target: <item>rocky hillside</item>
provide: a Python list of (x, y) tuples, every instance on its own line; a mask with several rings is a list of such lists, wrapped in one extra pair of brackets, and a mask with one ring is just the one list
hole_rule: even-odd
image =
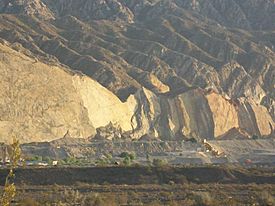
[(112, 124), (121, 134), (125, 133), (132, 138), (140, 138), (146, 134), (152, 137), (168, 140), (187, 138), (203, 139), (228, 138), (275, 137), (275, 2), (271, 0), (95, 0), (0, 0), (0, 7), (0, 81), (0, 140), (7, 142), (14, 136), (20, 136), (22, 142), (40, 141), (58, 139), (68, 133), (74, 137), (94, 137), (97, 128)]

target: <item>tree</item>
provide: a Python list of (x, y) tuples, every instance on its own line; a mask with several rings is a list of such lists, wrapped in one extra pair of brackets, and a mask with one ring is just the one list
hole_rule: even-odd
[(135, 160), (136, 157), (134, 153), (123, 152), (118, 156), (122, 158), (123, 158), (123, 164), (127, 166), (131, 165), (132, 161)]
[(123, 160), (123, 164), (127, 166), (131, 165), (132, 161), (130, 157), (128, 156), (126, 156)]
[(132, 160), (133, 160), (137, 157), (136, 156), (134, 153), (122, 152), (119, 156), (119, 157), (124, 158), (128, 157)]
[(4, 190), (2, 196), (0, 200), (1, 206), (10, 206), (12, 201), (14, 198), (16, 194), (16, 187), (14, 183), (14, 176), (15, 178), (14, 170), (17, 166), (21, 156), (21, 152), (20, 145), (18, 140), (14, 139), (12, 145), (11, 144), (12, 150), (12, 152), (10, 158), (10, 165), (9, 172), (6, 178), (5, 183)]

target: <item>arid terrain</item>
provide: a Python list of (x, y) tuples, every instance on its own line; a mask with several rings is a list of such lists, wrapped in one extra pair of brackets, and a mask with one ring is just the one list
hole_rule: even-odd
[[(0, 183), (1, 187), (0, 202), (13, 200), (12, 205), (31, 206), (115, 206), (158, 205), (171, 206), (228, 206), (275, 206), (275, 0), (0, 0)], [(8, 174), (8, 168), (16, 168)]]
[(275, 166), (275, 143), (274, 139), (262, 140), (214, 140), (203, 143), (199, 142), (181, 141), (134, 141), (130, 140), (118, 141), (89, 141), (81, 139), (69, 138), (65, 138), (51, 142), (23, 144), (21, 147), (23, 152), (22, 157), (28, 160), (34, 159), (32, 157), (46, 158), (60, 162), (73, 158), (80, 161), (78, 165), (73, 163), (70, 165), (89, 166), (95, 166), (98, 162), (105, 163), (108, 165), (123, 164), (124, 158), (125, 157), (120, 155), (124, 152), (135, 155), (131, 164), (137, 163), (143, 165), (147, 165), (149, 160), (152, 161), (155, 159), (161, 159), (172, 165), (204, 165), (215, 164), (219, 165), (224, 164), (234, 164), (243, 165), (248, 167), (255, 166)]
[[(273, 0), (144, 0), (137, 1), (132, 0), (0, 0), (0, 69), (1, 73), (0, 126), (1, 142), (11, 142), (11, 136), (16, 136), (22, 143), (48, 141), (62, 138), (66, 133), (75, 138), (88, 138), (97, 135), (107, 139), (120, 138), (127, 135), (132, 139), (139, 139), (145, 135), (166, 141), (182, 139), (246, 139), (254, 137), (263, 138), (274, 137), (275, 120), (274, 97), (275, 86), (274, 22), (275, 6)], [(97, 131), (103, 127), (107, 127), (108, 132)], [(114, 126), (110, 133), (109, 122)], [(118, 131), (115, 135), (114, 128)]]
[[(114, 167), (108, 168), (104, 167), (92, 168), (73, 168), (31, 169), (22, 169), (16, 170), (16, 181), (18, 193), (15, 203), (23, 200), (30, 202), (38, 201), (40, 205), (61, 205), (76, 206), (74, 205), (90, 206), (97, 205), (108, 206), (123, 205), (127, 206), (142, 205), (149, 205), (153, 206), (168, 205), (172, 206), (181, 205), (206, 205), (210, 206), (221, 205), (235, 206), (242, 205), (250, 205), (271, 206), (275, 204), (275, 182), (274, 169), (243, 169), (235, 167), (228, 168), (224, 167), (180, 167), (176, 168), (166, 167)], [(5, 173), (2, 169), (0, 178), (2, 183)]]

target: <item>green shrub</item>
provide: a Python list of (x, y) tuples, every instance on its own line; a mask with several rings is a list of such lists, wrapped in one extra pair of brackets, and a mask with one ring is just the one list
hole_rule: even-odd
[(158, 167), (162, 167), (168, 164), (168, 163), (166, 159), (153, 159), (153, 164), (152, 162), (153, 166)]
[(127, 166), (131, 165), (132, 161), (130, 157), (128, 156), (123, 159), (123, 163), (126, 167)]
[(67, 164), (71, 164), (69, 165), (76, 164), (78, 163), (78, 160), (74, 157), (66, 157), (68, 158), (64, 159), (64, 162)]
[(97, 159), (95, 163), (99, 166), (105, 166), (109, 164), (107, 163), (109, 163), (107, 159), (103, 158), (99, 158), (101, 159)]
[(122, 158), (123, 158), (123, 164), (126, 166), (128, 166), (132, 164), (132, 162), (136, 157), (134, 153), (123, 152), (118, 156)]
[(35, 157), (37, 161), (42, 161), (43, 160), (42, 156), (37, 156)]
[(133, 161), (135, 158), (136, 160), (136, 155), (133, 153), (123, 152), (118, 156), (122, 158), (127, 158), (128, 157)]
[(48, 164), (52, 164), (52, 159), (50, 157), (46, 156), (47, 157), (43, 157), (43, 161), (47, 162)]
[(136, 157), (134, 153), (130, 153), (129, 156), (132, 161), (136, 159)]

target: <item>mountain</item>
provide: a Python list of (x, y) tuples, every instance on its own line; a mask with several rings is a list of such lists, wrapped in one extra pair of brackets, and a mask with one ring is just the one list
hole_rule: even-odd
[(270, 0), (90, 0), (0, 0), (0, 69), (1, 73), (0, 82), (0, 129), (1, 141), (9, 142), (13, 136), (19, 136), (22, 142), (48, 141), (60, 138), (70, 132), (70, 136), (86, 138), (95, 136), (97, 129), (111, 124), (121, 132), (132, 138), (138, 139), (147, 134), (163, 140), (190, 139), (225, 139), (229, 138), (274, 137), (275, 123), (275, 2)]

